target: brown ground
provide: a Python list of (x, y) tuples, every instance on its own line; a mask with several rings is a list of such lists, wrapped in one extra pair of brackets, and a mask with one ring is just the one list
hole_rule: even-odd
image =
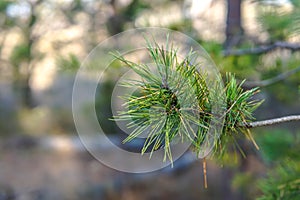
[[(236, 195), (230, 188), (231, 174), (233, 173), (228, 169), (220, 167), (208, 161), (208, 189), (204, 189), (203, 182), (202, 165), (201, 161), (196, 161), (184, 170), (168, 173), (161, 171), (141, 175), (122, 173), (109, 168), (103, 165), (97, 161), (86, 152), (65, 151), (42, 148), (35, 144), (27, 141), (22, 146), (20, 142), (3, 145), (0, 152), (0, 200), (12, 199), (25, 200), (42, 200), (46, 199), (71, 200), (84, 199), (91, 200), (122, 199), (126, 200), (157, 199), (172, 199), (176, 200), (195, 199), (237, 199)], [(259, 164), (252, 162), (250, 157), (250, 163), (254, 164), (256, 169)]]

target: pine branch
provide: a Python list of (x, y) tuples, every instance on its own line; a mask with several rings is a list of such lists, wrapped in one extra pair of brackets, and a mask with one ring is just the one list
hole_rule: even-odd
[(244, 55), (251, 54), (257, 55), (266, 53), (272, 51), (276, 49), (287, 49), (293, 51), (299, 51), (300, 49), (300, 43), (292, 43), (280, 41), (279, 41), (272, 44), (259, 46), (257, 47), (246, 49), (240, 49), (234, 50), (232, 49), (226, 50), (223, 52), (224, 56), (240, 56)]
[[(164, 160), (168, 159), (173, 163), (171, 150), (170, 146), (173, 140), (179, 137), (180, 141), (190, 141), (192, 149), (199, 155), (204, 151), (207, 140), (213, 140), (213, 152), (210, 154), (221, 159), (229, 145), (234, 145), (243, 153), (237, 141), (237, 137), (242, 136), (249, 137), (255, 146), (257, 146), (249, 130), (251, 128), (276, 124), (291, 121), (300, 120), (300, 115), (290, 116), (262, 121), (250, 122), (253, 117), (253, 113), (262, 102), (262, 101), (252, 99), (255, 94), (259, 92), (258, 87), (246, 90), (242, 87), (244, 81), (239, 84), (233, 74), (227, 74), (224, 83), (224, 89), (220, 92), (227, 103), (222, 108), (226, 111), (224, 114), (224, 125), (220, 137), (211, 137), (208, 131), (211, 124), (214, 118), (211, 114), (211, 108), (216, 101), (213, 97), (217, 95), (216, 91), (213, 91), (215, 95), (209, 95), (209, 91), (203, 75), (197, 71), (197, 64), (193, 65), (190, 61), (195, 52), (191, 51), (182, 62), (177, 59), (177, 51), (173, 46), (168, 43), (168, 38), (167, 36), (166, 49), (154, 42), (146, 40), (149, 54), (156, 65), (154, 66), (158, 73), (152, 73), (148, 65), (133, 62), (128, 60), (121, 55), (114, 54), (115, 58), (122, 62), (134, 71), (144, 81), (132, 80), (125, 82), (123, 86), (128, 87), (138, 87), (136, 94), (122, 97), (126, 102), (124, 105), (126, 109), (113, 118), (114, 120), (127, 121), (128, 128), (133, 128), (133, 132), (122, 142), (125, 143), (137, 138), (141, 133), (149, 133), (144, 142), (141, 153), (150, 152), (152, 153), (157, 150), (163, 148), (165, 153)], [(272, 79), (267, 80), (262, 84), (270, 84), (283, 79), (300, 70), (300, 66), (299, 68), (284, 73)], [(193, 113), (185, 112), (186, 109), (192, 109)], [(179, 98), (183, 99), (184, 103), (178, 100)], [(196, 131), (192, 128), (196, 126)]]
[(260, 81), (248, 81), (243, 84), (244, 87), (247, 88), (259, 87), (263, 87), (274, 84), (275, 83), (283, 80), (296, 73), (300, 71), (300, 66), (297, 67), (297, 68), (290, 70), (286, 72), (280, 74), (272, 78)]
[(300, 121), (300, 115), (289, 115), (291, 116), (286, 116), (278, 118), (271, 119), (259, 121), (251, 122), (247, 124), (242, 125), (247, 128), (252, 128), (266, 126), (273, 125), (286, 122), (296, 121)]

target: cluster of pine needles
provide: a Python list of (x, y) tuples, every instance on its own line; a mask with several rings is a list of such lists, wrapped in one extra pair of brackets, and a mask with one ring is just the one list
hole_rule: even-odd
[[(191, 49), (189, 53), (182, 59), (178, 54), (178, 50), (167, 40), (165, 47), (157, 44), (154, 40), (150, 42), (146, 38), (147, 50), (154, 64), (150, 66), (146, 64), (133, 62), (127, 59), (122, 55), (118, 53), (113, 54), (115, 58), (134, 71), (140, 78), (135, 80), (129, 79), (122, 83), (122, 87), (137, 88), (134, 93), (121, 97), (125, 100), (124, 110), (119, 112), (117, 116), (114, 116), (114, 120), (126, 121), (128, 127), (134, 131), (123, 141), (124, 143), (133, 140), (143, 134), (147, 134), (141, 153), (150, 152), (150, 158), (154, 151), (163, 148), (165, 153), (164, 161), (168, 160), (172, 162), (171, 144), (187, 141), (191, 143), (192, 149), (198, 154), (204, 149), (203, 143), (207, 141), (208, 137), (212, 137), (212, 150), (211, 154), (220, 158), (230, 145), (237, 149), (243, 154), (242, 150), (238, 144), (241, 136), (250, 139), (256, 145), (246, 125), (254, 119), (251, 113), (262, 103), (252, 98), (259, 91), (257, 87), (249, 90), (244, 90), (242, 87), (243, 82), (239, 83), (234, 76), (230, 74), (226, 74), (224, 80), (213, 80), (224, 82), (224, 87), (220, 90), (214, 91), (208, 87), (206, 79), (208, 74), (198, 70), (201, 63), (195, 63), (197, 53)], [(222, 105), (224, 125), (217, 137), (209, 135), (209, 129), (214, 119), (212, 109), (216, 100), (222, 97), (226, 103)]]

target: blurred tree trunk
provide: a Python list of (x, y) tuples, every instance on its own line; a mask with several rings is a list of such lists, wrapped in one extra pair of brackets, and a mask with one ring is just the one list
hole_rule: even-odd
[[(29, 2), (30, 8), (30, 14), (27, 23), (23, 23), (21, 27), (22, 27), (23, 37), (23, 44), (26, 49), (25, 53), (23, 52), (20, 54), (18, 56), (19, 61), (15, 61), (13, 64), (14, 68), (14, 78), (15, 76), (14, 86), (19, 93), (21, 98), (21, 103), (23, 107), (29, 108), (33, 108), (37, 106), (32, 94), (32, 89), (30, 83), (34, 69), (36, 66), (34, 62), (34, 58), (35, 56), (33, 51), (33, 47), (38, 38), (32, 35), (33, 29), (37, 21), (37, 16), (36, 12), (37, 7), (43, 0), (39, 0), (33, 3)], [(22, 72), (21, 67), (24, 67)]]
[(36, 106), (34, 102), (32, 94), (32, 90), (30, 84), (34, 66), (33, 61), (34, 56), (32, 50), (33, 52), (33, 45), (35, 41), (35, 40), (32, 35), (33, 26), (35, 25), (36, 19), (37, 17), (35, 13), (35, 9), (34, 5), (31, 4), (31, 15), (30, 15), (28, 27), (27, 26), (24, 30), (24, 34), (28, 44), (29, 56), (27, 64), (27, 68), (25, 76), (22, 82), (22, 84), (20, 88), (22, 97), (22, 104), (27, 108), (33, 108)]
[(109, 17), (106, 24), (107, 28), (108, 31), (110, 35), (114, 35), (124, 31), (124, 27), (127, 22), (131, 22), (135, 20), (136, 15), (142, 7), (146, 5), (142, 4), (139, 0), (131, 0), (131, 2), (126, 6), (122, 8), (118, 8), (117, 4), (117, 0), (111, 0), (110, 3), (111, 9), (112, 7), (113, 12), (112, 16)]
[(244, 31), (243, 31), (241, 19), (241, 0), (227, 0), (227, 10), (226, 29), (225, 33), (226, 35), (226, 39), (224, 43), (224, 47), (225, 49), (229, 49), (239, 43), (241, 39), (241, 37)]
[(27, 76), (22, 86), (21, 91), (22, 94), (21, 94), (23, 98), (22, 97), (23, 101), (22, 103), (25, 107), (29, 108), (33, 108), (36, 107), (36, 102), (35, 102), (32, 94), (32, 90), (30, 84), (31, 74)]

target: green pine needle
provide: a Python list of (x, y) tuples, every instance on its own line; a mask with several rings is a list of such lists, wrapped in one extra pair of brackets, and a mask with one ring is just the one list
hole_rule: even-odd
[[(185, 58), (180, 60), (176, 49), (170, 44), (167, 36), (167, 41), (165, 46), (159, 46), (155, 41), (151, 42), (146, 39), (148, 52), (155, 64), (155, 73), (151, 71), (150, 66), (142, 63), (135, 63), (126, 59), (121, 54), (113, 54), (117, 59), (133, 70), (136, 74), (140, 76), (141, 80), (129, 80), (121, 85), (125, 87), (137, 87), (138, 89), (131, 95), (122, 97), (125, 101), (124, 110), (114, 116), (114, 120), (119, 120), (126, 121), (128, 128), (133, 128), (132, 132), (123, 142), (128, 142), (136, 138), (143, 133), (148, 133), (142, 149), (142, 154), (148, 151), (152, 153), (158, 149), (163, 148), (165, 153), (164, 161), (169, 160), (172, 162), (171, 144), (181, 142), (187, 141), (191, 142), (193, 149), (197, 154), (203, 150), (202, 144), (207, 139), (210, 124), (214, 119), (212, 115), (212, 108), (219, 91), (211, 95), (206, 83), (206, 74), (201, 74), (197, 69), (197, 64), (191, 64), (196, 54), (192, 49)], [(252, 112), (262, 103), (256, 100), (252, 100), (253, 95), (260, 91), (256, 88), (245, 91), (242, 87), (242, 83), (238, 83), (233, 75), (227, 74), (225, 81), (225, 86), (222, 92), (226, 98), (226, 104), (224, 116), (225, 122), (220, 138), (213, 138), (213, 154), (221, 158), (229, 144), (234, 144), (240, 149), (236, 139), (240, 136), (245, 136), (252, 139), (251, 134), (244, 125), (253, 119)]]
[(299, 199), (300, 191), (300, 163), (298, 162), (293, 161), (289, 159), (286, 159), (285, 162), (281, 164), (269, 173), (267, 178), (260, 180), (259, 183), (261, 189), (263, 193), (263, 195), (262, 196), (257, 199), (259, 200), (278, 200), (276, 199), (288, 200)]

